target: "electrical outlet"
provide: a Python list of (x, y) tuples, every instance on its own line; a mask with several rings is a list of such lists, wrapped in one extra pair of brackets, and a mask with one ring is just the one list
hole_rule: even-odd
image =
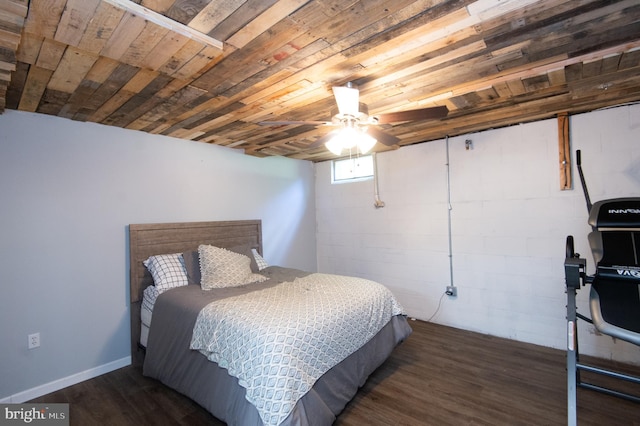
[(28, 336), (28, 349), (32, 349), (40, 347), (40, 334), (38, 333), (34, 333), (29, 335)]
[(452, 297), (457, 297), (457, 287), (455, 286), (448, 286), (447, 285), (445, 294)]

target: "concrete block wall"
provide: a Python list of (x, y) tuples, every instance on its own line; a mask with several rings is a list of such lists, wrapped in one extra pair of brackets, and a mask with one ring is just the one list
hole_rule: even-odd
[[(563, 349), (566, 344), (564, 262), (566, 235), (574, 235), (579, 252), (592, 261), (586, 238), (589, 231), (587, 211), (574, 163), (574, 190), (560, 190), (557, 120), (551, 119), (405, 147), (399, 150), (378, 154), (379, 192), (386, 207), (375, 209), (373, 181), (331, 185), (330, 162), (316, 164), (316, 206), (318, 271), (361, 276), (382, 282), (396, 294), (410, 316), (484, 333)], [(570, 120), (572, 150), (581, 149), (592, 200), (640, 195), (640, 106), (632, 105), (574, 116)], [(638, 347), (598, 336), (590, 326), (581, 324), (581, 349), (583, 353), (630, 362), (638, 362)], [(588, 313), (587, 290), (578, 293), (580, 312)], [(446, 285), (458, 286), (458, 297), (443, 296)], [(449, 255), (449, 206), (451, 215), (451, 259)], [(465, 149), (466, 139), (472, 140), (472, 150)], [(450, 192), (447, 183), (447, 167), (450, 178)]]

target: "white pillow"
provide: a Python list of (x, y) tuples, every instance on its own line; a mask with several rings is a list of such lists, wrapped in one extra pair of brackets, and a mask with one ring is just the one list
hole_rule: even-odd
[(153, 278), (156, 289), (161, 293), (172, 288), (188, 285), (188, 280), (183, 258), (181, 253), (167, 254), (151, 256), (143, 262), (144, 266), (149, 270)]
[(262, 256), (258, 253), (257, 249), (253, 248), (255, 249), (252, 249), (252, 253), (256, 262), (259, 271), (263, 270), (269, 266)]
[(206, 291), (215, 288), (233, 287), (266, 280), (267, 278), (261, 275), (252, 273), (250, 266), (250, 257), (225, 249), (209, 245), (200, 245), (198, 249), (200, 262), (201, 278), (201, 288)]

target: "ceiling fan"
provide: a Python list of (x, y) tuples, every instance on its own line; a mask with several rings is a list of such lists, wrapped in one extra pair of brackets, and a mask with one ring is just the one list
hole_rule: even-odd
[(429, 120), (443, 118), (448, 114), (447, 106), (441, 106), (387, 113), (369, 116), (367, 106), (359, 101), (359, 90), (351, 83), (347, 83), (346, 86), (336, 86), (332, 88), (337, 105), (337, 111), (332, 117), (331, 121), (263, 121), (258, 124), (268, 126), (297, 125), (332, 126), (338, 128), (317, 139), (309, 148), (314, 148), (326, 143), (328, 149), (339, 155), (343, 148), (352, 148), (357, 145), (363, 153), (371, 149), (376, 142), (389, 146), (397, 145), (400, 139), (379, 129), (376, 125), (413, 121)]

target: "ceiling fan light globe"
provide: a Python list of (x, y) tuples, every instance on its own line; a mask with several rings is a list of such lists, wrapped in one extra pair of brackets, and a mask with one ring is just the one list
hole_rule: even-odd
[(357, 138), (357, 132), (354, 128), (347, 127), (346, 128), (340, 129), (325, 145), (329, 150), (336, 155), (340, 156), (343, 150), (350, 150), (356, 146)]
[(359, 132), (357, 143), (358, 149), (360, 150), (361, 154), (365, 154), (369, 152), (374, 146), (377, 142), (377, 140), (371, 136), (363, 132)]
[(361, 130), (351, 127), (347, 127), (342, 129), (325, 144), (328, 150), (339, 156), (345, 150), (350, 150), (356, 148), (360, 151), (361, 154), (365, 154), (370, 151), (377, 142), (375, 138)]
[(332, 138), (327, 142), (325, 144), (326, 148), (335, 155), (340, 156), (342, 152), (342, 144), (337, 136)]
[(341, 144), (343, 149), (352, 149), (356, 147), (359, 140), (359, 136), (360, 132), (352, 127), (346, 127), (340, 131), (340, 132), (337, 136)]

